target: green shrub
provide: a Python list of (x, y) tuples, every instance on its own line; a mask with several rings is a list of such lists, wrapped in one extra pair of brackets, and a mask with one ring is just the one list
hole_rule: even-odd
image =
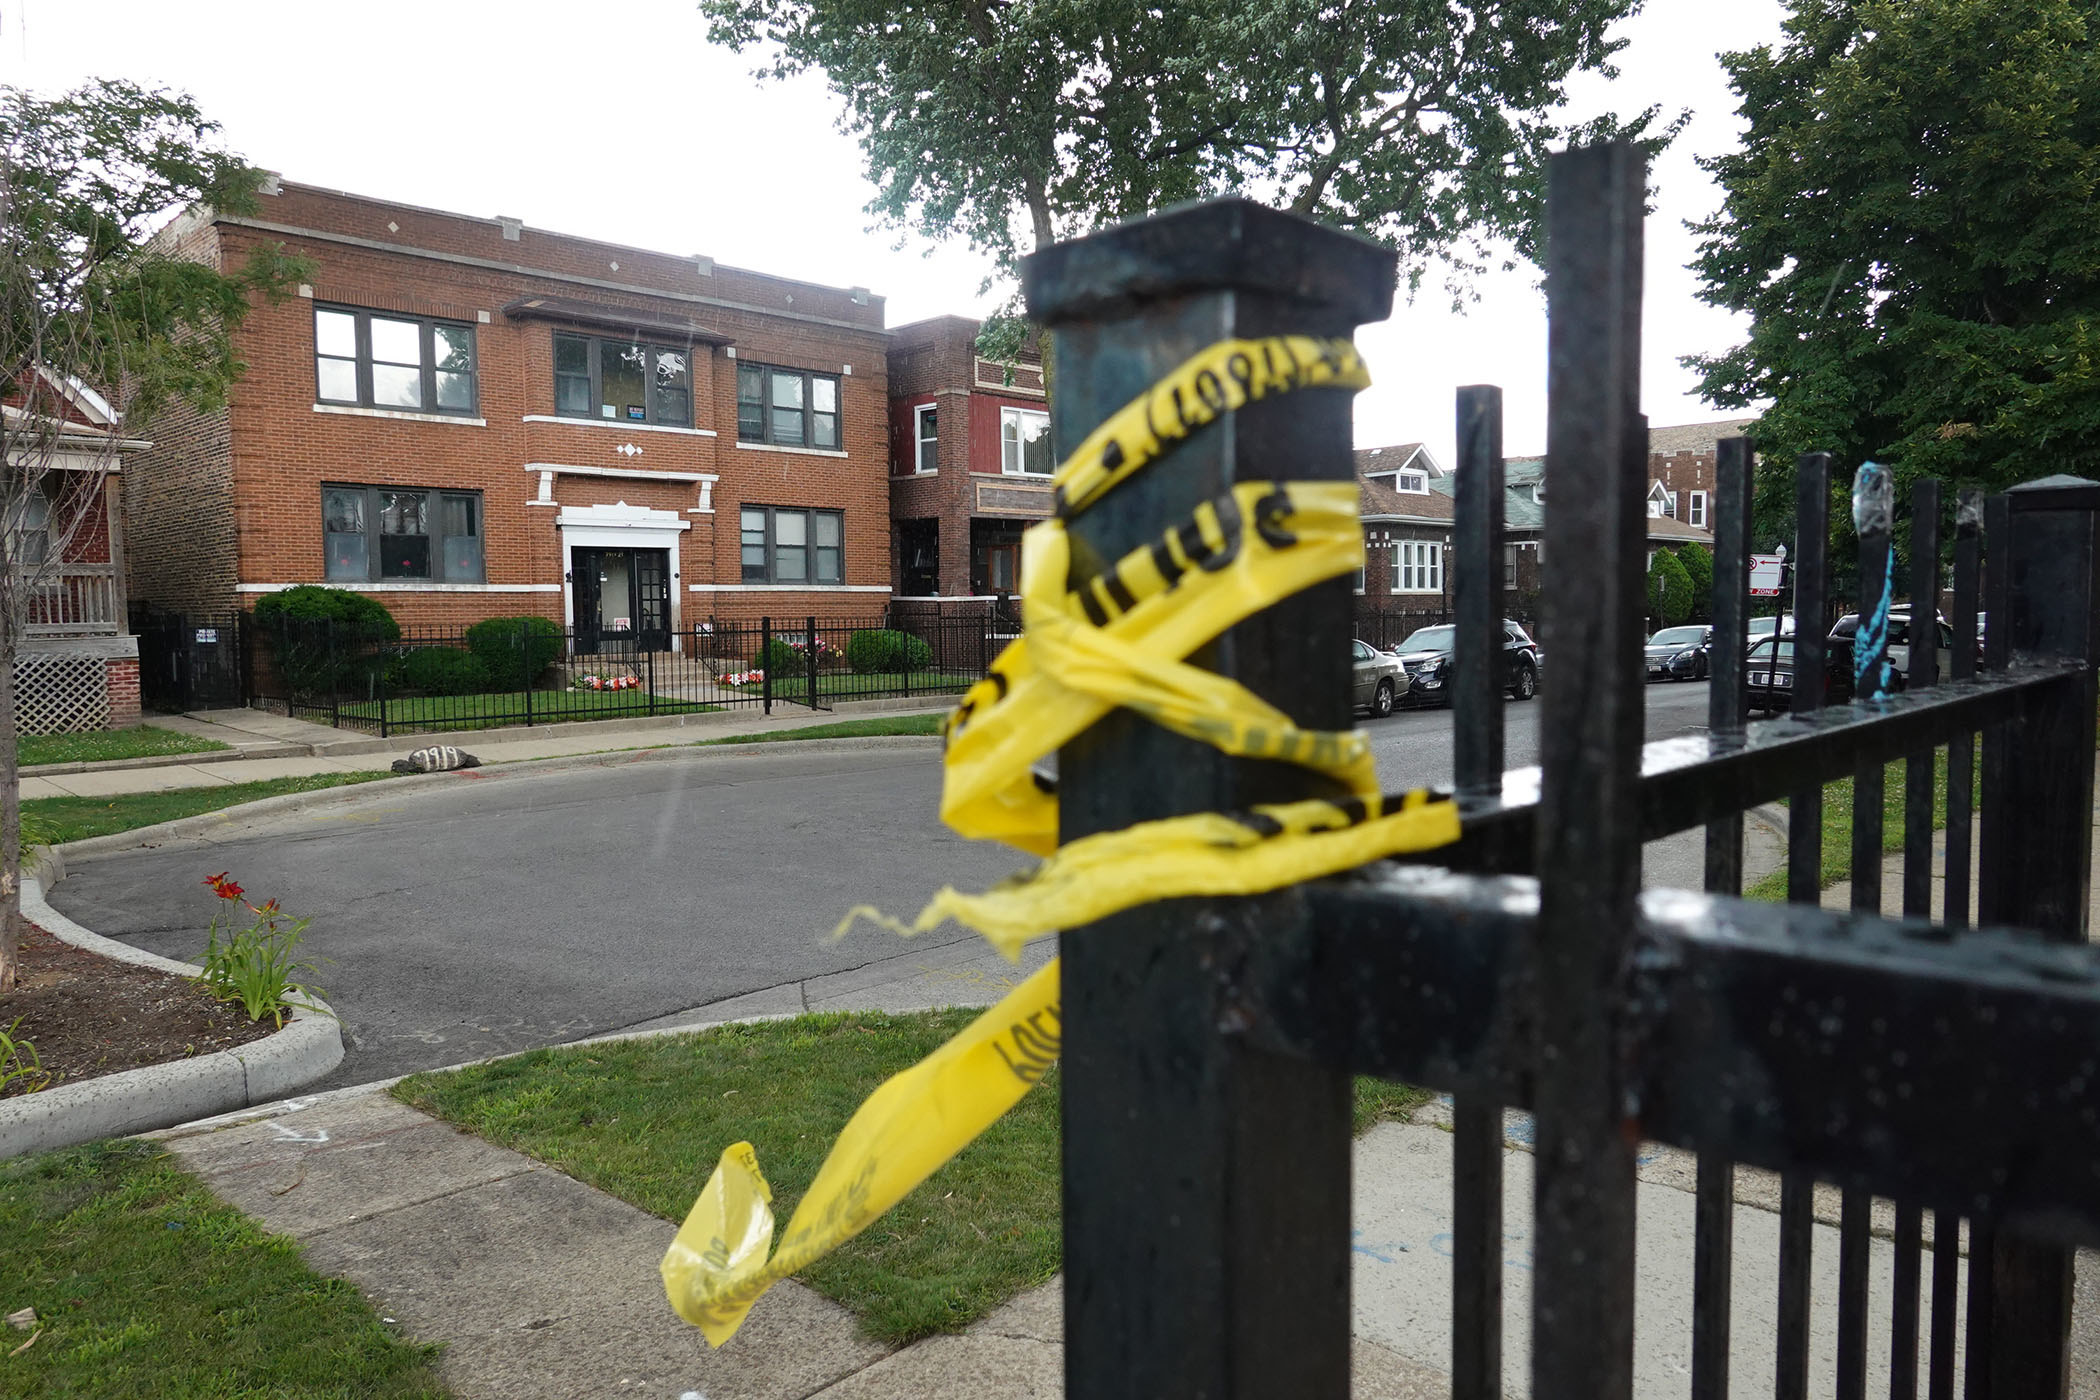
[(1658, 549), (1649, 572), (1647, 590), (1650, 613), (1659, 628), (1683, 623), (1689, 615), (1692, 601), (1692, 587), (1690, 575), (1671, 550)]
[(346, 590), (312, 585), (301, 585), (259, 598), (252, 614), (271, 647), (279, 674), (295, 693), (360, 688), (371, 671), (372, 646), (399, 640), (401, 628), (388, 610), (374, 598)]
[(426, 647), (410, 650), (401, 656), (397, 674), (400, 686), (432, 695), (459, 695), (483, 692), (491, 688), (490, 669), (482, 658), (470, 652), (450, 647)]
[(562, 652), (565, 638), (561, 626), (542, 616), (491, 618), (467, 628), (465, 635), (469, 649), (485, 666), (490, 688), (507, 691), (527, 689)]
[(916, 635), (894, 629), (867, 629), (852, 632), (845, 651), (848, 663), (855, 672), (898, 672), (907, 668), (917, 671), (930, 669), (934, 660), (931, 645)]

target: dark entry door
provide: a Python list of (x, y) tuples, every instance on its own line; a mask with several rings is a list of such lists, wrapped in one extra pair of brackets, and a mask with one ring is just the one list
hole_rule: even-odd
[(670, 628), (670, 588), (667, 550), (638, 550), (633, 552), (634, 565), (630, 575), (634, 592), (634, 604), (631, 614), (635, 621), (637, 646), (646, 651), (669, 650)]
[(607, 649), (668, 650), (670, 630), (668, 551), (578, 547), (572, 551), (572, 590), (577, 651), (592, 654)]

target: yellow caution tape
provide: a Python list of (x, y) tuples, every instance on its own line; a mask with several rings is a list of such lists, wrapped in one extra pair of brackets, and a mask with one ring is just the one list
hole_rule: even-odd
[[(943, 888), (910, 926), (859, 907), (839, 927), (865, 916), (908, 935), (957, 918), (1013, 958), (1030, 938), (1097, 920), (1142, 902), (1186, 895), (1251, 895), (1457, 839), (1456, 806), (1423, 793), (1381, 797), (1364, 734), (1306, 730), (1241, 685), (1182, 660), (1236, 623), (1313, 584), (1358, 570), (1364, 559), (1354, 483), (1240, 482), (1076, 590), (1068, 587), (1071, 545), (1064, 522), (1219, 415), (1272, 395), (1310, 387), (1364, 388), (1369, 378), (1349, 341), (1289, 336), (1219, 342), (1191, 358), (1093, 432), (1052, 478), (1058, 513), (1023, 536), (1023, 637), (1005, 649), (947, 722), (942, 818), (964, 836), (1001, 840), (1045, 858), (1036, 869), (976, 895)], [(928, 1059), (881, 1085), (849, 1122), (771, 1256), (771, 1193), (748, 1142), (726, 1149), (661, 1267), (673, 1306), (717, 1345), (730, 1338), (759, 1294), (849, 1239), (970, 1142), (1038, 1080), (1058, 1053), (1057, 963), (1050, 963)], [(1055, 786), (1031, 766), (1118, 707), (1235, 756), (1288, 761), (1330, 778), (1346, 795), (1148, 822), (1059, 845)]]
[(1061, 1045), (1058, 962), (1053, 959), (922, 1062), (888, 1079), (857, 1109), (798, 1206), (777, 1249), (767, 1258), (773, 1234), (772, 1192), (747, 1141), (728, 1147), (659, 1266), (674, 1310), (719, 1347), (734, 1334), (751, 1306), (769, 1287), (827, 1255), (883, 1214), (1016, 1103), (1056, 1061)]

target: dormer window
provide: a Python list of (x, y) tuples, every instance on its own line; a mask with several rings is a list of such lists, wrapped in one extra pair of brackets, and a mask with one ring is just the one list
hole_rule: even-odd
[(1394, 489), (1401, 493), (1428, 495), (1429, 489), (1427, 473), (1416, 471), (1402, 471), (1395, 474)]

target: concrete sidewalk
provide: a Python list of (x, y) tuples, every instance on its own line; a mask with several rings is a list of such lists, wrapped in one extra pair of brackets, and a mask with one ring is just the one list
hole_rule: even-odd
[(953, 696), (925, 702), (844, 702), (834, 711), (816, 711), (776, 704), (773, 716), (749, 710), (485, 730), (443, 735), (407, 735), (381, 739), (256, 710), (222, 710), (153, 718), (153, 725), (228, 743), (229, 751), (197, 755), (171, 755), (150, 764), (132, 760), (100, 765), (54, 765), (49, 773), (27, 772), (20, 785), (23, 799), (65, 796), (95, 797), (227, 785), (272, 779), (384, 769), (397, 757), (432, 744), (449, 743), (469, 751), (487, 765), (636, 749), (695, 744), (734, 736), (779, 733), (857, 718), (946, 713)]

